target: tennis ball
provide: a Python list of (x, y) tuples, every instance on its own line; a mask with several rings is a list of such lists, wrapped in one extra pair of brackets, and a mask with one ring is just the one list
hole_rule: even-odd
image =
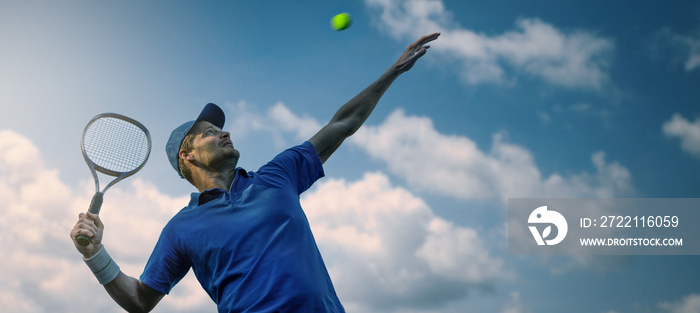
[(348, 13), (342, 13), (337, 15), (332, 18), (330, 24), (332, 29), (336, 31), (341, 31), (346, 29), (351, 26), (352, 22), (352, 18), (350, 14)]

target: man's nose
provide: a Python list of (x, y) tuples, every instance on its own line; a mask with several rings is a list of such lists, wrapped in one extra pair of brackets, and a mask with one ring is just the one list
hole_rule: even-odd
[(230, 132), (224, 131), (223, 131), (221, 133), (222, 138), (226, 138), (226, 139), (230, 138)]

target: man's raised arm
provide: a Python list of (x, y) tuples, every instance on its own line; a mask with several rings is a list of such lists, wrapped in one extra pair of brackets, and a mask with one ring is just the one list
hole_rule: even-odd
[(424, 55), (429, 47), (426, 44), (438, 38), (441, 33), (434, 33), (422, 37), (408, 47), (399, 59), (378, 79), (341, 107), (335, 114), (329, 123), (325, 126), (309, 140), (313, 145), (319, 155), (322, 162), (325, 162), (342, 143), (345, 139), (355, 133), (369, 116), (384, 93), (399, 75), (411, 69), (418, 59)]

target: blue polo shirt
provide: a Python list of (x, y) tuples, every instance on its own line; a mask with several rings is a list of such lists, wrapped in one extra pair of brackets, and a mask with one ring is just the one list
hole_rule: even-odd
[(299, 201), (299, 195), (324, 175), (321, 162), (312, 144), (308, 142), (286, 150), (255, 172), (247, 172), (239, 167), (229, 191), (214, 189), (192, 194), (190, 203), (170, 220), (164, 228), (140, 278), (143, 283), (167, 295), (192, 267), (199, 282), (222, 312), (344, 312), (333, 286)]

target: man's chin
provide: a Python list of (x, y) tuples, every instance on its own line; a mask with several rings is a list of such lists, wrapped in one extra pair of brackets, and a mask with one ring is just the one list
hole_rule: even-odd
[(236, 150), (233, 151), (233, 152), (225, 154), (228, 160), (226, 161), (230, 164), (229, 165), (233, 164), (234, 168), (237, 164), (240, 156), (240, 153)]

